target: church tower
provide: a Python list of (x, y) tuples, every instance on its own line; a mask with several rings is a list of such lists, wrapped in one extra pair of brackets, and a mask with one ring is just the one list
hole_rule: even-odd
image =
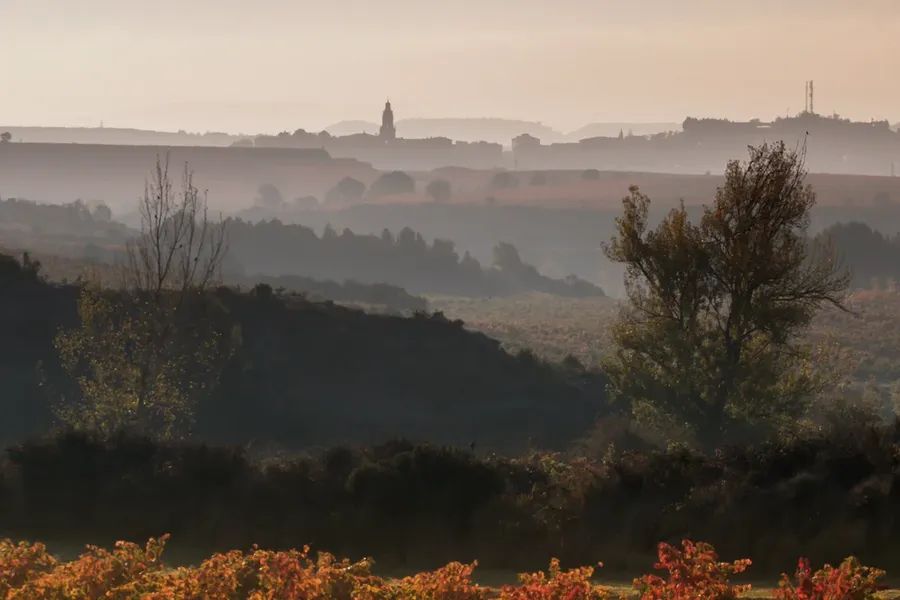
[(390, 102), (391, 101), (387, 101), (384, 108), (379, 136), (382, 140), (391, 141), (396, 138), (396, 133), (394, 123), (394, 117)]

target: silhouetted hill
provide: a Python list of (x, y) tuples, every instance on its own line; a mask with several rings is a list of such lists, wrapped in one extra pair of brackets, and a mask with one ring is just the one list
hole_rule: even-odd
[(681, 130), (681, 123), (671, 122), (598, 122), (588, 124), (566, 134), (565, 139), (570, 142), (576, 142), (586, 138), (599, 137), (616, 137), (621, 132), (626, 135), (630, 132), (635, 135), (650, 135), (664, 132)]
[(334, 136), (344, 136), (365, 133), (373, 135), (377, 135), (380, 127), (378, 123), (362, 120), (344, 120), (328, 126), (324, 130)]
[(109, 144), (114, 145), (151, 145), (174, 146), (228, 146), (242, 136), (218, 132), (192, 133), (181, 131), (175, 132), (146, 130), (131, 128), (97, 127), (54, 127), (32, 126), (0, 126), (0, 132), (10, 131), (13, 142), (47, 143)]
[[(267, 286), (246, 294), (223, 288), (207, 298), (227, 327), (238, 334), (241, 343), (226, 365), (222, 381), (212, 396), (197, 409), (196, 431), (201, 439), (232, 443), (276, 444), (296, 448), (337, 443), (369, 443), (400, 436), (448, 444), (519, 450), (532, 446), (560, 448), (587, 431), (603, 406), (604, 386), (599, 377), (544, 364), (529, 355), (513, 356), (503, 351), (496, 340), (465, 330), (460, 322), (451, 322), (438, 315), (422, 315), (412, 318), (377, 316), (327, 303), (314, 303), (299, 297), (273, 295)], [(77, 287), (46, 284), (36, 274), (8, 256), (0, 256), (0, 335), (5, 340), (0, 353), (0, 440), (9, 441), (46, 431), (51, 425), (50, 403), (77, 392), (61, 371), (50, 343), (59, 328), (75, 326)]]
[(443, 137), (464, 141), (489, 141), (509, 146), (513, 138), (525, 132), (548, 141), (555, 141), (563, 137), (561, 133), (539, 122), (497, 118), (411, 118), (399, 120), (397, 124), (398, 136), (410, 138)]
[(238, 284), (251, 287), (261, 283), (271, 286), (276, 291), (281, 290), (288, 293), (298, 294), (315, 302), (333, 301), (341, 304), (362, 305), (369, 309), (378, 309), (393, 312), (405, 312), (426, 311), (429, 305), (424, 298), (410, 294), (401, 287), (382, 283), (367, 284), (349, 280), (340, 283), (333, 281), (316, 279), (295, 275), (254, 275), (242, 277), (230, 277), (227, 282), (229, 285)]

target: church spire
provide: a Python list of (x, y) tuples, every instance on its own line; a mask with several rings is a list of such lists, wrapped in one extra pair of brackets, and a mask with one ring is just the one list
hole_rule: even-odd
[(388, 141), (396, 139), (396, 132), (394, 124), (394, 116), (389, 98), (386, 102), (382, 117), (382, 122), (379, 137)]

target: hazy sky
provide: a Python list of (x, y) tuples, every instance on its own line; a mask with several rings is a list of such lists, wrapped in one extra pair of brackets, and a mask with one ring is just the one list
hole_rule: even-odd
[(537, 120), (566, 131), (590, 121), (681, 121), (685, 116), (768, 117), (802, 109), (804, 79), (815, 79), (818, 112), (836, 112), (859, 119), (882, 118), (900, 121), (900, 0), (363, 0), (0, 0), (1, 75), (0, 124), (97, 125), (204, 131), (257, 132), (299, 128), (316, 130), (341, 119), (377, 119), (385, 97), (393, 99), (398, 118), (496, 116)]

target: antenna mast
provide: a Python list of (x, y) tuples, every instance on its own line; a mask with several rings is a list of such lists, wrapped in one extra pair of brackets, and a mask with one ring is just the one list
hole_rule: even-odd
[(811, 79), (809, 82), (809, 112), (814, 114), (814, 83)]

